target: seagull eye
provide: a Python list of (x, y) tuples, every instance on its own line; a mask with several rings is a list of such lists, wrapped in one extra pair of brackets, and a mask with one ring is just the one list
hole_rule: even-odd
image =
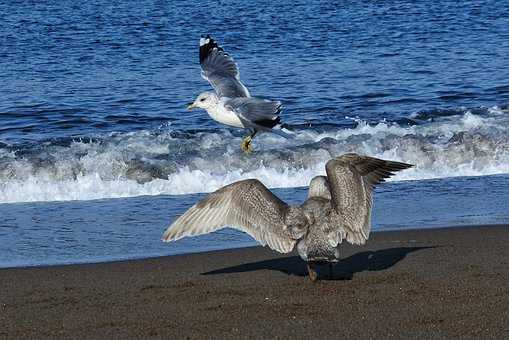
[(205, 98), (203, 98), (199, 100), (202, 102), (205, 101)]

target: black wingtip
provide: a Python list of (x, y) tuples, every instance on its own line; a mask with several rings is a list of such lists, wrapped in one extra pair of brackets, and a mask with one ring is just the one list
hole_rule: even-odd
[(398, 171), (410, 168), (415, 166), (416, 165), (400, 162), (390, 161), (386, 161), (388, 162), (386, 167), (387, 167), (388, 170), (393, 171)]
[(224, 51), (210, 35), (206, 35), (206, 37), (201, 36), (200, 43), (200, 51), (199, 55), (200, 63), (201, 63), (211, 54), (214, 49), (216, 49), (220, 51)]
[(270, 119), (263, 119), (255, 120), (254, 123), (256, 123), (258, 125), (271, 129), (275, 126), (281, 123), (281, 119), (278, 115), (274, 120)]

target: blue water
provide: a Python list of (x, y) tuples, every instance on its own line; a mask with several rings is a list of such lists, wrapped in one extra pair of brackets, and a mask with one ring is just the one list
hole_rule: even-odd
[[(310, 178), (324, 172), (323, 165), (329, 158), (350, 151), (417, 164), (415, 168), (401, 173), (377, 195), (374, 223), (382, 229), (486, 223), (508, 223), (509, 151), (509, 1), (391, 1), (339, 2), (280, 1), (255, 5), (247, 1), (228, 2), (196, 1), (177, 2), (139, 1), (102, 1), (78, 3), (72, 1), (22, 2), (0, 2), (0, 47), (0, 243), (0, 266), (78, 262), (159, 255), (253, 244), (251, 239), (230, 231), (168, 245), (157, 243), (164, 227), (202, 194), (238, 179), (256, 177), (295, 203), (301, 197)], [(254, 138), (255, 154), (246, 157), (238, 148), (244, 132), (215, 124), (204, 111), (187, 112), (183, 106), (201, 92), (211, 88), (200, 76), (197, 41), (202, 34), (212, 34), (237, 61), (243, 81), (253, 94), (283, 101), (282, 119), (298, 136), (290, 141), (267, 133)], [(407, 203), (408, 190), (413, 191), (412, 204), (423, 209), (406, 209), (406, 215), (396, 214), (393, 208)]]
[[(186, 238), (169, 244), (159, 241), (162, 234), (170, 222), (205, 194), (173, 196), (164, 195), (102, 200), (0, 204), (0, 215), (4, 217), (0, 227), (2, 246), (0, 253), (0, 267), (8, 267), (93, 262), (150, 257), (256, 245), (256, 241), (246, 234), (234, 230), (226, 229), (212, 234), (191, 238)], [(386, 184), (377, 189), (373, 217), (375, 231), (458, 226), (486, 224), (503, 224), (509, 222), (509, 210), (506, 198), (509, 194), (509, 175), (475, 177), (458, 177), (447, 180), (406, 181)], [(298, 204), (304, 200), (307, 194), (307, 188), (274, 189), (277, 195), (291, 203)]]

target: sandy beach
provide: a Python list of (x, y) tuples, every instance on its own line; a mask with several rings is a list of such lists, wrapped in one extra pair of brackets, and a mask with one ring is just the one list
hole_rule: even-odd
[(313, 284), (306, 275), (305, 264), (295, 254), (281, 255), (260, 247), (140, 260), (108, 263), (0, 270), (0, 338), (112, 338), (339, 338), (343, 337), (442, 338), (451, 337), (500, 338), (509, 337), (509, 226), (483, 226), (374, 233), (365, 247), (343, 246), (342, 251), (343, 260), (335, 267), (333, 279), (327, 280), (327, 267), (322, 273), (322, 280)]

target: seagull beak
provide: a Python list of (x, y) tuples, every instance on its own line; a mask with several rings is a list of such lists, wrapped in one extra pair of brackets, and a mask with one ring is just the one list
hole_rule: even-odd
[(186, 109), (190, 111), (192, 110), (197, 107), (193, 104), (195, 103), (189, 103), (185, 106), (188, 108)]

